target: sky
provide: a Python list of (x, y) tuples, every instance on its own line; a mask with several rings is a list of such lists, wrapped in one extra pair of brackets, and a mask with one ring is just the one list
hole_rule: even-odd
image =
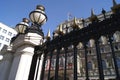
[[(74, 17), (79, 18), (86, 18), (90, 17), (91, 13), (91, 9), (93, 9), (95, 14), (96, 14), (96, 15), (101, 13), (102, 8), (103, 8), (107, 11), (110, 11), (113, 4), (112, 5), (112, 0), (1, 0), (0, 5), (0, 22), (1, 22), (6, 25), (11, 27), (15, 27), (16, 25), (17, 24), (22, 21), (23, 18), (28, 18), (29, 20), (29, 13), (34, 10), (35, 10), (37, 4), (38, 6), (39, 4), (44, 6), (45, 8), (45, 12), (48, 18), (47, 22), (42, 26), (43, 31), (45, 35), (48, 32), (49, 28), (52, 34), (53, 30), (55, 30), (58, 25), (66, 20), (68, 20), (68, 14), (70, 14)], [(119, 5), (120, 1), (120, 0), (116, 0), (116, 1)]]

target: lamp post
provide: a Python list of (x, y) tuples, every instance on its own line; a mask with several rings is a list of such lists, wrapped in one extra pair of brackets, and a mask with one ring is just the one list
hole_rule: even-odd
[(37, 5), (36, 10), (32, 11), (29, 15), (30, 20), (32, 23), (31, 27), (28, 29), (28, 32), (35, 32), (39, 34), (43, 37), (44, 35), (42, 31), (41, 26), (47, 21), (47, 17), (45, 13), (45, 9), (44, 6), (40, 5)]
[(40, 5), (37, 5), (36, 10), (31, 12), (29, 16), (31, 21), (34, 23), (32, 24), (36, 24), (41, 26), (42, 25), (47, 21), (47, 17), (44, 11), (45, 11), (45, 10), (44, 6)]
[[(40, 34), (38, 35), (42, 36), (43, 39), (44, 35), (42, 31), (41, 26), (47, 21), (47, 17), (45, 13), (45, 9), (44, 6), (40, 5), (37, 5), (36, 10), (33, 11), (29, 14), (30, 21), (27, 19), (28, 18), (23, 18), (23, 21), (18, 24), (17, 24), (15, 29), (17, 30), (19, 34), (25, 34), (30, 32)], [(44, 54), (39, 52), (39, 48), (37, 47), (35, 47), (35, 51), (33, 56), (31, 65), (30, 70), (29, 76), (28, 80), (33, 80), (35, 75), (36, 66), (37, 62), (37, 60), (41, 58), (41, 55)], [(31, 20), (32, 24), (31, 26), (29, 26), (29, 23)], [(37, 77), (37, 74), (36, 75)]]
[(30, 22), (27, 18), (23, 18), (23, 21), (17, 24), (15, 28), (18, 33), (21, 34), (25, 33), (26, 30), (29, 26), (29, 22)]
[[(45, 9), (44, 6), (40, 5), (37, 5), (36, 9), (34, 11), (30, 12), (29, 16), (30, 20), (26, 18), (23, 18), (23, 21), (17, 24), (15, 28), (18, 33), (18, 35), (24, 35), (28, 33), (35, 33), (39, 35), (41, 40), (40, 45), (43, 43), (43, 39), (44, 35), (42, 31), (41, 26), (47, 21), (47, 17), (45, 13)], [(36, 46), (34, 49), (34, 54), (33, 54), (31, 63), (29, 77), (28, 75), (28, 80), (31, 80), (35, 79), (36, 80), (38, 77), (39, 66), (36, 66), (38, 62), (38, 65), (40, 65), (41, 61), (41, 55), (43, 55), (43, 51), (42, 53), (39, 47), (40, 46)], [(31, 25), (28, 24), (31, 22)]]
[[(36, 10), (35, 11), (33, 11), (29, 14), (30, 19), (32, 21), (32, 24), (31, 27), (28, 29), (29, 32), (35, 32), (41, 35), (42, 37), (44, 37), (44, 35), (41, 28), (41, 25), (43, 25), (47, 21), (47, 16), (46, 15), (45, 12), (44, 12), (45, 10), (44, 6), (41, 5), (37, 5)], [(39, 52), (37, 54), (41, 56), (35, 56), (36, 55), (36, 53), (34, 53), (33, 57), (34, 56), (32, 60), (32, 63), (31, 63), (30, 74), (29, 74), (29, 80), (33, 80), (34, 79), (35, 69), (36, 69), (37, 59), (38, 59), (38, 57), (41, 57), (42, 53), (39, 54)], [(39, 51), (39, 48), (36, 49), (35, 51)], [(32, 64), (34, 64), (33, 66)], [(37, 74), (36, 75), (37, 76)], [(37, 68), (38, 69), (38, 68)], [(33, 70), (34, 70), (34, 71)], [(37, 70), (38, 71), (38, 70)], [(32, 76), (32, 77), (31, 77)]]

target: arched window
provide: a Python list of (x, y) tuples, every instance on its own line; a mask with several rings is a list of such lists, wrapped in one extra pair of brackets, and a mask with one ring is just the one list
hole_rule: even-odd
[(88, 63), (88, 70), (92, 70), (92, 62), (90, 60)]
[(118, 68), (120, 68), (120, 57), (117, 57), (116, 59)]
[(107, 68), (106, 61), (104, 60), (102, 60), (103, 69), (106, 69)]

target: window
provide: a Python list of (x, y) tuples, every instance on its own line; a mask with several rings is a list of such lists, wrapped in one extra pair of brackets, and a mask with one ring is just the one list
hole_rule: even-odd
[(116, 58), (118, 68), (120, 68), (120, 58), (118, 58), (120, 57)]
[(13, 37), (17, 36), (15, 35), (17, 34), (13, 34)]
[(65, 63), (64, 64), (65, 60), (64, 56), (61, 56), (59, 59), (59, 66), (62, 67), (63, 67)]
[(73, 63), (73, 54), (72, 53), (68, 53), (67, 57), (68, 55), (67, 60), (68, 67), (70, 64), (70, 67)]
[(105, 69), (107, 68), (106, 61), (104, 60), (102, 60), (102, 64), (104, 70)]
[(111, 52), (111, 50), (110, 46), (105, 46), (105, 52)]
[(118, 45), (118, 49), (120, 50), (120, 42)]
[(8, 38), (7, 37), (5, 41), (8, 42), (11, 40)]
[(56, 63), (56, 59), (54, 58), (52, 58), (51, 65), (51, 69), (54, 70), (55, 68)]
[(117, 51), (118, 49), (118, 45), (114, 45), (114, 50)]
[(104, 47), (101, 47), (100, 49), (101, 53), (104, 53)]
[(9, 34), (7, 35), (12, 36), (12, 33), (10, 32), (7, 33)]
[(50, 64), (50, 59), (47, 59), (45, 65), (45, 69), (48, 70), (49, 70)]
[(92, 70), (92, 62), (89, 61), (88, 64), (88, 70)]
[(89, 50), (86, 52), (90, 55), (91, 54), (91, 50)]
[(2, 33), (3, 31), (3, 33), (7, 33), (7, 30), (3, 29)]
[(0, 26), (0, 31), (2, 29)]
[(0, 35), (0, 39), (3, 40), (4, 40), (4, 36)]

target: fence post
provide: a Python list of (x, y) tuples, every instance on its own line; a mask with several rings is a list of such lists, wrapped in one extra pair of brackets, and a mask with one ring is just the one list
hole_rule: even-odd
[(95, 40), (96, 52), (98, 65), (99, 73), (99, 78), (100, 80), (104, 80), (104, 75), (103, 70), (102, 59), (100, 51), (99, 42), (96, 38)]
[(112, 53), (111, 52), (113, 60), (115, 69), (116, 76), (116, 80), (119, 80), (120, 78), (119, 71), (116, 58), (115, 55), (115, 54), (112, 42), (111, 35), (108, 35), (109, 40)]

